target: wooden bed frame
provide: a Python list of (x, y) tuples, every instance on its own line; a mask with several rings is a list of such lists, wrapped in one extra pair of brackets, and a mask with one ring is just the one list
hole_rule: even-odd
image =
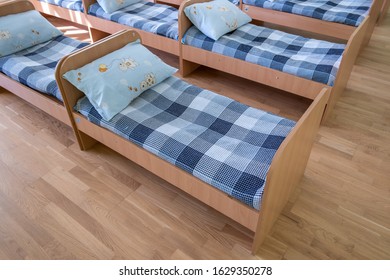
[[(48, 96), (38, 92), (16, 81), (11, 78), (0, 72), (0, 87), (1, 87), (16, 95), (45, 112), (64, 123), (70, 126), (71, 124), (66, 110), (63, 104), (59, 101), (53, 97)], [(35, 9), (32, 3), (26, 0), (16, 0), (14, 1), (0, 3), (0, 16), (4, 16), (10, 14), (19, 13)]]
[[(241, 0), (241, 9), (254, 19), (257, 20), (288, 27), (311, 32), (348, 41), (355, 32), (358, 27), (318, 19), (294, 14), (290, 13), (277, 11), (249, 5), (243, 4)], [(368, 23), (368, 26), (364, 32), (365, 33), (365, 37), (362, 43), (362, 47), (368, 44), (375, 26), (380, 14), (383, 0), (373, 0), (373, 3), (369, 12), (370, 19)]]
[[(180, 72), (182, 76), (186, 76), (201, 65), (203, 65), (257, 82), (276, 88), (301, 96), (308, 98), (313, 100), (325, 85), (321, 83), (299, 77), (238, 59), (226, 56), (209, 51), (187, 45), (181, 44), (180, 65)], [(365, 31), (370, 22), (370, 18), (368, 16), (357, 29), (353, 33), (347, 43), (335, 82), (331, 89), (330, 97), (324, 113), (323, 123), (327, 120), (331, 113), (339, 97), (344, 90), (349, 78), (351, 71), (360, 48), (361, 43), (364, 39)], [(195, 3), (206, 2), (210, 0), (189, 0), (181, 4), (179, 11), (179, 41), (181, 41), (185, 33), (192, 25), (191, 21), (187, 18), (184, 12), (184, 8)]]
[(56, 77), (77, 138), (81, 149), (86, 150), (98, 141), (102, 143), (189, 194), (207, 204), (251, 230), (255, 233), (252, 251), (256, 252), (279, 215), (288, 199), (289, 195), (302, 177), (306, 166), (313, 142), (317, 132), (325, 105), (329, 94), (329, 88), (322, 88), (315, 99), (277, 151), (268, 174), (260, 212), (230, 197), (221, 191), (207, 184), (188, 173), (104, 128), (90, 122), (83, 116), (73, 110), (75, 104), (84, 94), (63, 78), (63, 74), (70, 70), (78, 68), (104, 55), (122, 47), (130, 42), (141, 37), (134, 31), (124, 30), (72, 54), (62, 59), (59, 64), (56, 73)]
[(83, 0), (86, 16), (90, 33), (91, 40), (94, 42), (105, 37), (110, 34), (113, 34), (120, 31), (124, 29), (132, 30), (136, 30), (140, 35), (142, 39), (144, 45), (179, 56), (179, 43), (178, 41), (138, 29), (111, 21), (103, 19), (87, 14), (89, 7), (94, 3), (96, 3), (96, 0)]
[(32, 2), (35, 7), (35, 9), (44, 14), (52, 16), (73, 22), (81, 25), (88, 26), (85, 13), (80, 11), (76, 11), (65, 8), (36, 0), (30, 0), (28, 1)]

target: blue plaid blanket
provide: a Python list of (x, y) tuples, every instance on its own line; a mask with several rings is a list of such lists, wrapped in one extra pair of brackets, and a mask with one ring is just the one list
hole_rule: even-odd
[(178, 10), (175, 8), (170, 6), (148, 2), (139, 2), (114, 12), (110, 14), (105, 12), (97, 2), (91, 5), (88, 12), (91, 15), (108, 20), (149, 32), (170, 38), (178, 41)]
[(237, 5), (237, 7), (240, 3), (240, 0), (227, 0), (229, 1), (233, 4)]
[(39, 0), (39, 1), (54, 5), (69, 9), (71, 10), (83, 12), (84, 11), (83, 7), (82, 0)]
[(332, 86), (338, 70), (345, 45), (307, 38), (251, 24), (247, 24), (234, 31), (223, 36), (216, 41), (206, 36), (194, 26), (187, 31), (183, 39), (183, 43), (192, 46), (249, 62), (311, 80)]
[(62, 97), (57, 85), (55, 78), (55, 68), (60, 59), (66, 55), (88, 44), (64, 36), (60, 36), (52, 40), (13, 54), (6, 56), (0, 58), (0, 71), (11, 78), (29, 87), (42, 93), (56, 97), (58, 100), (62, 101)]
[(245, 4), (295, 14), (314, 18), (327, 21), (345, 24), (353, 26), (358, 26), (368, 14), (368, 12), (372, 4), (372, 0), (288, 0), (277, 0), (273, 1), (265, 0), (243, 0), (244, 5)]
[(108, 122), (102, 119), (86, 97), (79, 100), (74, 109), (88, 118), (91, 122), (106, 128), (195, 176), (201, 180), (215, 187), (246, 204), (256, 209), (260, 209), (261, 197), (263, 192), (268, 169), (277, 149), (294, 126), (295, 122), (263, 111), (246, 106), (231, 99), (189, 84), (176, 77), (170, 77), (161, 83), (146, 91), (137, 98), (125, 109)]

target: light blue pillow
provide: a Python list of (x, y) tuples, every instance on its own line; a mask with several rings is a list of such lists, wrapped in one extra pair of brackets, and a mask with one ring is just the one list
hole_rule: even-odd
[(41, 15), (35, 10), (24, 12), (0, 17), (0, 57), (4, 56), (23, 50), (41, 43), (43, 43), (63, 34)]
[(166, 64), (159, 58), (153, 54), (138, 42), (131, 43), (120, 49), (106, 55), (76, 70), (72, 70), (64, 74), (64, 78), (66, 79), (86, 95), (90, 102), (103, 118), (108, 121), (118, 113), (128, 106), (131, 101), (137, 97), (144, 91), (161, 82), (176, 72), (177, 69)]
[(204, 34), (212, 39), (217, 40), (223, 35), (236, 29), (245, 24), (249, 23), (252, 19), (246, 14), (240, 10), (237, 6), (226, 0), (217, 0), (209, 2), (193, 4), (185, 8), (184, 11), (186, 15), (195, 26)]
[(112, 13), (118, 10), (128, 6), (139, 2), (143, 0), (96, 0), (106, 13)]

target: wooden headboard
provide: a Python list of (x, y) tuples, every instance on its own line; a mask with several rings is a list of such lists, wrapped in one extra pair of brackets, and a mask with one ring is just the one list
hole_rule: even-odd
[(89, 8), (92, 4), (96, 3), (96, 0), (82, 0), (84, 8), (85, 13), (87, 13), (89, 9)]
[(7, 16), (5, 15), (20, 13), (32, 10), (36, 10), (32, 3), (26, 0), (16, 0), (14, 1), (0, 2), (0, 16)]
[(77, 69), (99, 58), (123, 47), (129, 43), (140, 39), (140, 35), (135, 31), (131, 30), (123, 30), (98, 41), (73, 53), (62, 58), (56, 68), (56, 79), (65, 104), (69, 113), (73, 112), (73, 108), (79, 98), (85, 95), (84, 94), (62, 77), (65, 73), (71, 70)]
[(193, 4), (207, 2), (213, 1), (211, 0), (189, 0), (187, 1), (183, 1), (180, 6), (179, 9), (179, 14), (178, 18), (179, 24), (179, 42), (181, 42), (181, 40), (187, 30), (193, 25), (192, 23), (185, 14), (184, 11), (185, 8)]

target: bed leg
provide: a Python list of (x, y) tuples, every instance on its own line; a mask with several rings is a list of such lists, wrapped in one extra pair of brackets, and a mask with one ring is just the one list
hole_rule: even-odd
[(90, 37), (93, 43), (110, 35), (111, 34), (92, 28), (93, 27), (88, 27)]
[(180, 73), (183, 78), (191, 73), (200, 66), (199, 64), (195, 63), (182, 59), (180, 59)]
[(362, 52), (365, 48), (366, 47), (367, 47), (370, 41), (373, 31), (374, 31), (375, 23), (371, 23), (371, 24), (368, 28), (367, 32), (361, 44), (359, 51), (359, 53), (363, 53)]
[(321, 123), (322, 124), (326, 123), (332, 113), (335, 106), (342, 93), (343, 93), (346, 86), (346, 83), (343, 83), (343, 85), (336, 87), (331, 90), (329, 98), (325, 108), (324, 113), (322, 118)]
[(97, 142), (95, 139), (80, 131), (78, 131), (78, 142), (80, 149), (84, 151), (89, 149), (97, 143)]
[(261, 245), (264, 241), (267, 235), (266, 232), (258, 228), (256, 232), (255, 233), (252, 245), (251, 251), (252, 255), (256, 255)]
[(78, 126), (79, 122), (80, 124), (82, 120), (78, 117), (71, 114), (71, 119), (72, 127), (78, 143), (80, 149), (84, 151), (89, 149), (90, 148), (96, 143), (99, 141), (96, 141), (96, 140), (80, 130)]

